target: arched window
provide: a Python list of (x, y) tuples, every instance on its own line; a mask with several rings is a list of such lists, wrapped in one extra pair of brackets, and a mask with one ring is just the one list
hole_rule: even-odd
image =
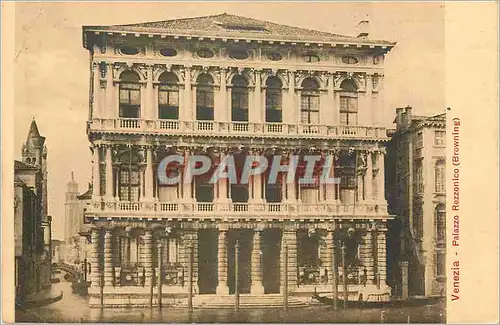
[(139, 118), (140, 116), (141, 97), (140, 90), (139, 78), (137, 74), (128, 70), (123, 72), (120, 76), (119, 95), (119, 117), (124, 118)]
[(346, 79), (341, 83), (340, 106), (340, 123), (343, 125), (356, 125), (358, 118), (358, 102), (357, 87), (354, 81), (350, 79)]
[(315, 79), (311, 78), (307, 78), (302, 82), (301, 105), (301, 123), (306, 124), (319, 124), (319, 107), (320, 103), (319, 96), (319, 84)]
[(197, 78), (196, 99), (196, 120), (214, 120), (214, 84), (213, 80), (211, 76), (207, 74), (202, 74)]
[(444, 161), (439, 161), (436, 163), (435, 170), (435, 192), (438, 193), (445, 193), (445, 165)]
[(266, 122), (273, 122), (282, 123), (282, 82), (278, 77), (272, 76), (267, 79), (266, 84)]
[(435, 230), (436, 241), (439, 242), (444, 242), (446, 239), (446, 207), (444, 204), (440, 204), (436, 207), (435, 212), (435, 218), (434, 222)]
[(176, 75), (169, 72), (165, 72), (160, 76), (159, 80), (160, 84), (158, 90), (158, 117), (161, 119), (179, 119), (179, 92), (178, 79)]
[(130, 150), (125, 152), (120, 156), (118, 160), (119, 164), (118, 185), (118, 193), (120, 201), (138, 201), (140, 194), (140, 172), (139, 165), (141, 158), (134, 152)]
[(232, 108), (232, 121), (240, 121), (247, 122), (248, 120), (249, 93), (248, 88), (248, 81), (244, 76), (238, 75), (233, 77), (232, 82), (231, 100)]

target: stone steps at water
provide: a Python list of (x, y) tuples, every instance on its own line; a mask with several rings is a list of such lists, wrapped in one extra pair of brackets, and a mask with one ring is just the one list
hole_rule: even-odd
[[(283, 297), (280, 295), (258, 295), (260, 296), (253, 295), (249, 296), (241, 295), (239, 304), (240, 308), (279, 308), (283, 306)], [(193, 308), (234, 308), (235, 303), (235, 299), (234, 295), (202, 295), (193, 297)], [(307, 306), (304, 302), (297, 298), (293, 297), (288, 297), (288, 304), (289, 308)], [(187, 300), (183, 300), (181, 305), (187, 305)]]

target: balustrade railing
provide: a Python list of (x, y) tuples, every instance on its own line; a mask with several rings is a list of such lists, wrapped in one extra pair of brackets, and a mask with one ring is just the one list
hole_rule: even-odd
[(266, 123), (266, 129), (268, 133), (283, 133), (283, 124)]
[(232, 128), (230, 129), (234, 132), (248, 132), (249, 130), (249, 125), (248, 123), (240, 122), (235, 122), (231, 123)]
[(163, 211), (178, 211), (179, 209), (179, 207), (177, 203), (160, 203), (160, 210)]
[(167, 130), (179, 130), (179, 123), (178, 121), (160, 120), (160, 129)]
[(142, 120), (136, 119), (120, 119), (120, 128), (133, 129), (141, 128), (140, 127), (140, 121)]
[(94, 215), (101, 213), (109, 213), (109, 215), (116, 216), (124, 215), (129, 216), (169, 216), (190, 215), (203, 217), (226, 216), (250, 216), (255, 217), (276, 216), (285, 217), (289, 216), (294, 217), (305, 217), (352, 216), (359, 216), (361, 217), (383, 215), (387, 215), (387, 206), (383, 205), (359, 203), (353, 204), (346, 204), (339, 202), (331, 202), (303, 203), (299, 201), (285, 202), (187, 202), (181, 200), (178, 202), (130, 202), (112, 201), (94, 204), (87, 210), (87, 214)]
[(126, 118), (112, 119), (106, 119), (94, 118), (89, 124), (91, 130), (100, 131), (129, 130), (139, 130), (142, 132), (168, 132), (169, 134), (190, 135), (226, 135), (229, 133), (236, 133), (251, 136), (259, 135), (268, 136), (275, 136), (280, 135), (287, 136), (335, 137), (342, 138), (366, 138), (387, 139), (386, 128), (377, 126), (337, 125), (312, 125), (258, 122), (230, 122), (208, 121), (189, 121), (167, 120), (151, 120)]
[(215, 122), (211, 121), (197, 121), (196, 124), (197, 125), (196, 130), (201, 131), (214, 131), (214, 126)]

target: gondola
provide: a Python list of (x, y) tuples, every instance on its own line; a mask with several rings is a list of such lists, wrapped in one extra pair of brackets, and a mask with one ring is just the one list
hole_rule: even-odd
[[(357, 301), (347, 300), (347, 308), (388, 308), (395, 307), (393, 308), (408, 307), (417, 306), (432, 305), (436, 304), (442, 301), (443, 297), (439, 296), (434, 297), (420, 298), (415, 298), (404, 300), (401, 299), (385, 301), (363, 301), (361, 300)], [(312, 299), (316, 300), (323, 304), (329, 305), (333, 305), (333, 299), (328, 297), (321, 296), (315, 292), (313, 292)], [(343, 306), (344, 301), (340, 299), (338, 301), (338, 306)]]
[(44, 306), (61, 300), (63, 297), (63, 292), (61, 291), (59, 295), (45, 298), (41, 299), (37, 299), (29, 300), (22, 302), (17, 302), (16, 304), (16, 308), (22, 309), (26, 309)]

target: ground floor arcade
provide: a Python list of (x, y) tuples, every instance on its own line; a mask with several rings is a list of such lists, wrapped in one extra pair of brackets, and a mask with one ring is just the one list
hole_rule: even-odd
[[(238, 282), (239, 293), (252, 295), (283, 294), (285, 282), (291, 295), (307, 294), (316, 291), (331, 294), (334, 283), (338, 285), (338, 294), (343, 295), (344, 278), (347, 284), (350, 299), (359, 299), (360, 292), (364, 299), (388, 299), (389, 289), (386, 284), (386, 225), (384, 220), (321, 220), (274, 222), (262, 222), (247, 220), (236, 220), (231, 222), (158, 220), (134, 221), (127, 220), (95, 221), (90, 237), (91, 253), (88, 259), (90, 287), (90, 306), (119, 306), (156, 304), (159, 286), (164, 297), (185, 297), (192, 286), (194, 295), (232, 295), (235, 291), (236, 271)], [(192, 282), (189, 286), (189, 275), (192, 275)]]

